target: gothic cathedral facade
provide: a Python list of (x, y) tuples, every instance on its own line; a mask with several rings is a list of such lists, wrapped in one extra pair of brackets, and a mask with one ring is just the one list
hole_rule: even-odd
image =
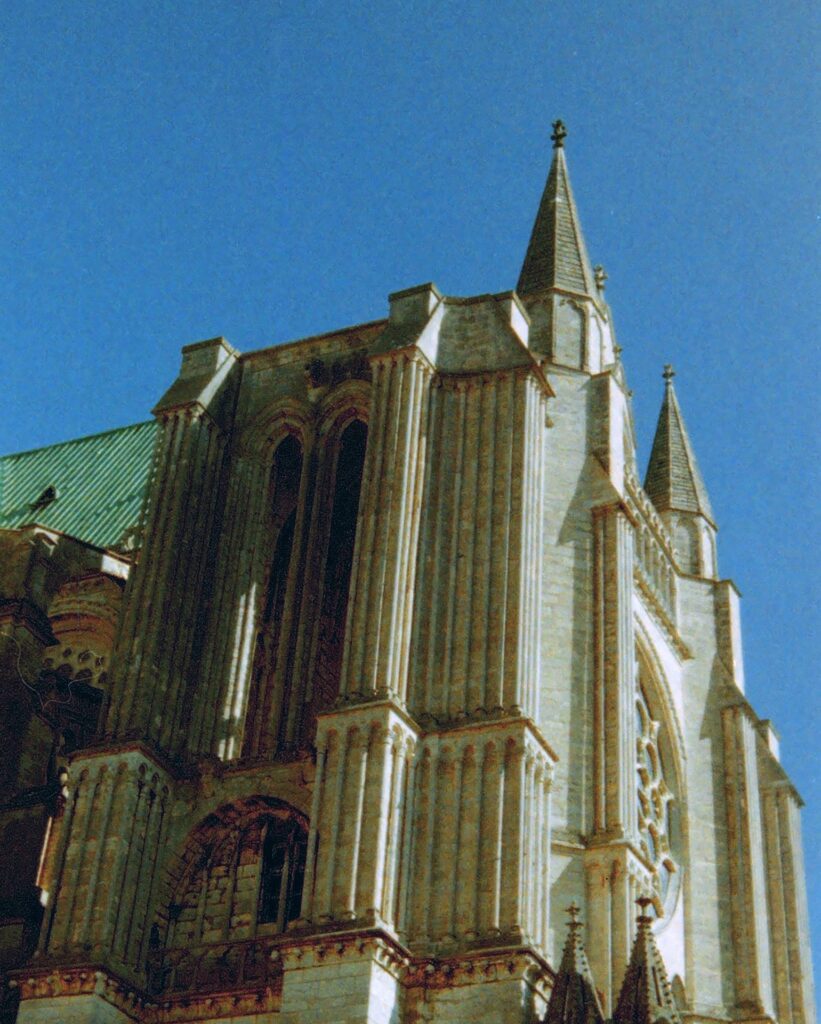
[(777, 734), (745, 698), (738, 591), (718, 571), (715, 517), (688, 437), (669, 366), (648, 472), (639, 482), (630, 399), (601, 269), (590, 266), (567, 173), (563, 125), (555, 123), (553, 160), (516, 290), (470, 298), (446, 297), (431, 283), (391, 294), (388, 318), (243, 355), (220, 337), (183, 348), (181, 371), (146, 423), (0, 460), (0, 971), (3, 1021), (36, 1024), (218, 1023), (255, 1024), (567, 1024), (736, 1021), (814, 1024), (814, 1002), (798, 794), (780, 764)]

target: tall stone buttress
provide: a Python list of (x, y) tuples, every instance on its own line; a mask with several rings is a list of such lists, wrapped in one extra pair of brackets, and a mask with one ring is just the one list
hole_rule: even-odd
[(387, 318), (243, 354), (220, 338), (184, 347), (181, 373), (154, 409), (155, 422), (0, 460), (0, 697), (6, 712), (0, 800), (0, 867), (19, 887), (0, 882), (0, 1021), (309, 1024), (451, 1024), (490, 1019), (508, 1024), (642, 1022), (809, 1024), (815, 1019), (798, 795), (781, 763), (776, 727), (757, 716), (745, 692), (739, 591), (718, 573), (717, 523), (668, 367), (645, 485), (640, 484), (631, 396), (600, 265), (591, 265), (569, 176), (563, 123), (554, 123), (554, 153), (516, 289), (461, 299), (426, 283), (391, 294)]

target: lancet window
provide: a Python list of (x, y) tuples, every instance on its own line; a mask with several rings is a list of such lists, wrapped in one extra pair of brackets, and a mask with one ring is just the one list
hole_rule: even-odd
[(340, 688), (347, 609), (368, 428), (360, 418), (351, 418), (352, 409), (336, 409), (319, 429), (307, 459), (297, 438), (289, 435), (275, 450), (269, 495), (268, 567), (257, 612), (254, 655), (249, 680), (242, 751), (243, 757), (266, 757), (306, 748), (313, 742), (317, 715), (334, 703)]
[(262, 848), (262, 861), (258, 910), (258, 923), (263, 924), (277, 924), (277, 931), (282, 931), (288, 923), (299, 916), (303, 887), (307, 847), (307, 833), (297, 820), (272, 819), (266, 825)]
[(321, 598), (310, 697), (307, 706), (306, 726), (312, 737), (314, 731), (316, 715), (333, 703), (339, 691), (349, 589), (353, 559), (359, 501), (368, 429), (360, 420), (353, 420), (340, 436), (329, 509), (330, 514), (321, 579)]
[(671, 893), (673, 876), (676, 870), (671, 850), (673, 795), (665, 777), (665, 767), (660, 743), (661, 723), (652, 717), (644, 687), (641, 682), (637, 685), (635, 710), (636, 726), (638, 820), (641, 850), (654, 869), (655, 895), (661, 910), (668, 903)]
[(271, 482), (271, 533), (275, 537), (255, 649), (243, 753), (250, 756), (268, 752), (270, 745), (268, 734), (273, 713), (274, 677), (282, 667), (280, 654), (288, 649), (282, 638), (283, 616), (290, 577), (303, 460), (301, 446), (295, 437), (289, 435), (277, 447), (274, 457)]

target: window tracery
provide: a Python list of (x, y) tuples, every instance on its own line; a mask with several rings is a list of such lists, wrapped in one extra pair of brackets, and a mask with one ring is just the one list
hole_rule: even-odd
[(212, 942), (237, 942), (253, 938), (262, 925), (266, 934), (283, 931), (300, 913), (308, 836), (307, 822), (301, 814), (283, 804), (277, 808), (253, 808), (243, 813), (230, 808), (224, 814), (216, 813), (205, 821), (190, 844), (185, 859), (186, 866), (176, 887), (169, 913), (170, 923), (167, 948), (191, 948)]
[(266, 825), (262, 847), (260, 890), (257, 917), (259, 924), (275, 924), (278, 931), (283, 931), (288, 923), (299, 916), (301, 904), (307, 851), (307, 832), (294, 820), (271, 819)]
[(653, 718), (643, 685), (639, 680), (636, 689), (635, 720), (636, 733), (638, 825), (641, 850), (653, 867), (655, 896), (658, 911), (668, 906), (673, 894), (673, 877), (677, 869), (671, 851), (673, 794), (665, 776), (665, 767), (660, 745), (661, 723)]

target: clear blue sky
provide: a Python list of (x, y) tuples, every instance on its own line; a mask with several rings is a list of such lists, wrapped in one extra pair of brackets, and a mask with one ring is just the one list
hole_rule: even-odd
[(608, 292), (633, 389), (642, 462), (648, 453), (662, 392), (661, 364), (676, 364), (678, 393), (718, 520), (720, 566), (742, 589), (748, 692), (760, 715), (772, 718), (783, 735), (783, 761), (808, 803), (804, 821), (817, 964), (821, 964), (821, 812), (817, 683), (818, 385), (818, 86), (819, 7), (803, 2), (496, 3), (91, 2), (5, 1), (0, 9), (4, 76), (0, 88), (0, 315), (4, 352), (0, 452), (29, 448), (141, 420), (175, 375), (181, 345), (220, 333), (244, 351), (383, 316), (388, 292), (429, 280), (451, 295), (513, 288), (548, 167), (550, 122), (559, 115), (569, 124), (568, 161), (591, 257), (609, 270)]

